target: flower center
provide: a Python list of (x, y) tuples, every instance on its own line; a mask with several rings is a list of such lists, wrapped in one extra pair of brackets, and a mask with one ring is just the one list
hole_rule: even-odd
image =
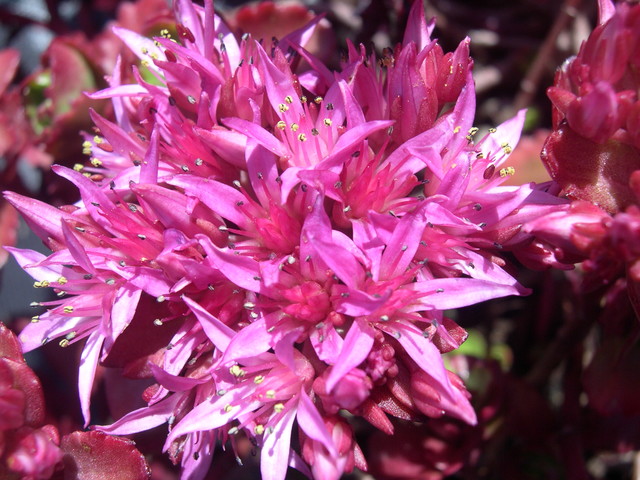
[(283, 311), (291, 316), (311, 322), (317, 322), (325, 319), (330, 310), (331, 304), (329, 296), (322, 286), (313, 281), (308, 281), (283, 291), (283, 296), (292, 303), (284, 308)]

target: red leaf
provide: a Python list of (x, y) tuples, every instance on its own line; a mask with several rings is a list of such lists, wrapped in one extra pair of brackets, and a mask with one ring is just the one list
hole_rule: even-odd
[(17, 336), (10, 331), (3, 323), (0, 323), (0, 357), (4, 357), (17, 362), (24, 362), (21, 346)]
[(134, 442), (127, 439), (110, 436), (98, 431), (88, 432), (77, 431), (65, 436), (62, 440), (61, 448), (65, 452), (64, 463), (65, 467), (64, 474), (64, 480), (145, 480), (150, 478), (150, 470), (142, 454), (135, 446)]

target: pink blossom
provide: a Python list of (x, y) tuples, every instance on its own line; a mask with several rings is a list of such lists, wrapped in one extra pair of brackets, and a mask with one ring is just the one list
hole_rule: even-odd
[[(544, 185), (503, 186), (513, 171), (508, 162), (524, 123), (524, 111), (477, 140), (474, 125), (475, 98), (468, 38), (448, 54), (430, 36), (434, 25), (425, 21), (420, 2), (415, 3), (403, 43), (387, 53), (380, 63), (352, 45), (340, 71), (332, 72), (304, 48), (319, 18), (269, 46), (247, 35), (237, 39), (207, 1), (203, 8), (184, 0), (175, 3), (178, 40), (166, 32), (152, 40), (120, 27), (115, 31), (139, 59), (129, 81), (116, 69), (107, 88), (90, 96), (113, 101), (115, 122), (92, 112), (99, 135), (85, 139), (97, 177), (58, 167), (54, 170), (81, 191), (79, 204), (58, 209), (12, 193), (4, 194), (54, 253), (48, 256), (12, 248), (13, 255), (40, 287), (53, 287), (60, 297), (20, 335), (27, 351), (56, 337), (62, 346), (85, 338), (78, 383), (85, 422), (89, 422), (90, 396), (98, 364), (119, 366), (129, 375), (155, 378), (157, 384), (145, 393), (146, 405), (99, 429), (110, 434), (129, 434), (169, 424), (165, 447), (174, 463), (181, 463), (183, 478), (202, 479), (207, 473), (217, 441), (234, 443), (241, 432), (260, 448), (262, 478), (283, 480), (289, 465), (317, 478), (335, 479), (355, 466), (367, 468), (346, 415), (360, 416), (387, 434), (394, 431), (388, 415), (414, 420), (448, 415), (474, 425), (477, 420), (462, 380), (447, 370), (441, 354), (459, 347), (467, 335), (443, 312), (500, 297), (529, 293), (508, 271), (502, 252), (524, 249), (533, 242), (536, 220), (570, 208)], [(294, 427), (300, 430), (302, 452), (291, 447)], [(298, 55), (307, 61), (308, 67), (298, 68)]]

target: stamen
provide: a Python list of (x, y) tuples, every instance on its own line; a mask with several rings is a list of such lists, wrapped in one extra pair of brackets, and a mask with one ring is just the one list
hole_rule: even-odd
[(505, 177), (509, 175), (514, 175), (515, 173), (515, 168), (511, 166), (504, 168), (499, 171), (500, 176), (504, 178)]

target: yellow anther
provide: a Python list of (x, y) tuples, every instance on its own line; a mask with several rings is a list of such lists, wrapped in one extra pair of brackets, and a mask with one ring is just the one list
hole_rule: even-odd
[(450, 65), (449, 70), (449, 74), (453, 74), (454, 70), (454, 69), (453, 65)]
[(160, 31), (160, 35), (164, 38), (171, 38), (171, 36), (168, 29), (163, 29)]
[(246, 373), (238, 364), (231, 366), (229, 370), (232, 375), (236, 377), (241, 377), (245, 375)]
[(254, 433), (257, 435), (261, 435), (264, 433), (265, 429), (263, 425), (258, 424), (254, 429)]
[(292, 123), (290, 126), (290, 127), (293, 132), (295, 132), (299, 129), (299, 125), (296, 123)]
[(281, 130), (284, 130), (286, 127), (286, 123), (284, 121), (280, 120), (281, 121), (277, 122), (276, 127)]
[(461, 129), (461, 126), (456, 126), (453, 131), (455, 133), (459, 133)]
[(259, 375), (255, 377), (253, 381), (254, 381), (255, 384), (260, 384), (264, 382), (265, 377), (261, 375)]
[(59, 346), (63, 348), (67, 347), (70, 343), (68, 339), (67, 341), (66, 337), (65, 339), (63, 339), (59, 342)]
[(45, 288), (50, 286), (50, 282), (46, 280), (42, 280), (44, 281), (38, 281), (34, 282), (33, 286), (36, 288)]
[(31, 321), (31, 323), (38, 323), (39, 321), (39, 317), (37, 314), (36, 316), (32, 316)]
[(476, 158), (478, 159), (482, 159), (486, 157), (485, 156), (483, 152), (480, 152), (476, 154)]
[(276, 394), (275, 390), (271, 389), (266, 392), (266, 397), (270, 399), (271, 399), (275, 398), (275, 394)]
[(496, 133), (497, 129), (495, 128), (489, 128), (488, 131), (490, 133)]
[(501, 144), (501, 147), (505, 154), (509, 155), (512, 151), (512, 149), (510, 145), (506, 142)]
[(308, 98), (304, 95), (300, 97), (300, 101), (303, 103), (306, 103), (308, 99), (306, 99)]
[(149, 55), (152, 59), (157, 60), (159, 57), (157, 53), (153, 52), (152, 51)]
[(273, 406), (275, 412), (278, 413), (282, 412), (284, 409), (284, 404), (282, 403), (278, 403)]
[(57, 279), (57, 283), (61, 285), (68, 283), (68, 279), (66, 277), (62, 276), (61, 276)]
[(500, 176), (504, 178), (505, 177), (508, 175), (514, 175), (515, 173), (515, 168), (511, 166), (504, 168), (499, 171)]
[(302, 133), (298, 135), (298, 140), (302, 142), (306, 141), (307, 140), (307, 136), (303, 133)]
[(288, 94), (285, 98), (285, 102), (289, 104), (292, 104), (293, 102), (293, 97), (289, 95)]
[(82, 145), (83, 149), (90, 148), (92, 147), (92, 143), (86, 140), (82, 143)]
[(151, 67), (150, 66), (150, 62), (146, 60), (142, 60), (141, 63), (141, 65), (147, 68)]
[(75, 307), (68, 305), (63, 308), (63, 312), (68, 314), (73, 312)]
[(328, 118), (325, 118), (323, 122), (325, 126), (331, 126), (332, 124), (332, 120)]
[(224, 407), (224, 411), (227, 413), (231, 412), (234, 408), (234, 406), (230, 404), (228, 404)]
[(84, 167), (84, 165), (77, 163), (75, 165), (74, 163), (73, 170), (80, 172)]
[(146, 47), (142, 47), (141, 51), (143, 55), (147, 55), (149, 52), (149, 51)]
[(100, 144), (104, 142), (104, 138), (103, 140), (100, 136), (97, 135), (93, 137), (95, 138), (93, 139), (95, 144)]
[(98, 167), (102, 166), (102, 161), (95, 157), (91, 159), (90, 162), (94, 167)]
[(318, 96), (314, 98), (314, 102), (317, 104), (320, 104), (323, 100), (324, 99), (320, 96)]
[(288, 111), (289, 107), (285, 104), (281, 103), (278, 107), (280, 112), (283, 113), (287, 111)]
[(473, 127), (469, 129), (468, 133), (473, 136), (474, 135), (479, 131), (479, 128), (477, 127)]

